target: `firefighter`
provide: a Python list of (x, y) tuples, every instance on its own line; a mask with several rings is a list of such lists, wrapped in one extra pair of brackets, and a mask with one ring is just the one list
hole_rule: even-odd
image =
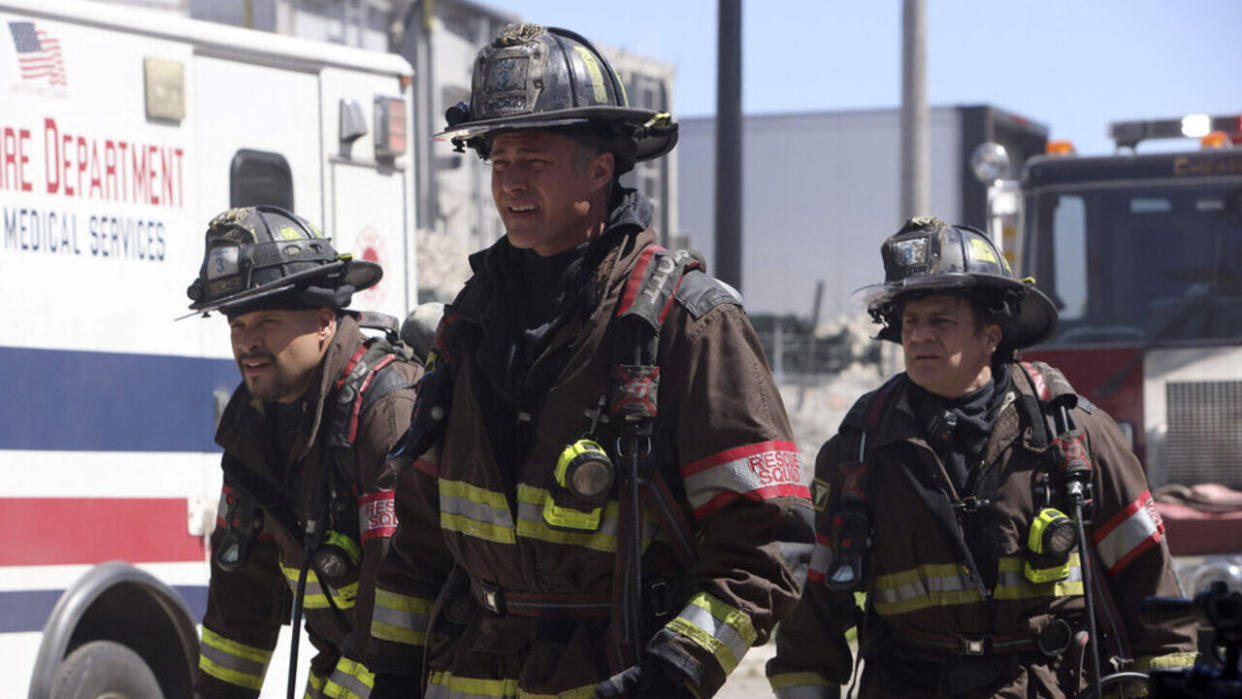
[(667, 115), (628, 107), (622, 85), (606, 59), (586, 39), (569, 31), (525, 24), (508, 26), (477, 56), (470, 103), (448, 110), (448, 138), (490, 162), (493, 197), (507, 234), (471, 259), (473, 276), (445, 312), (404, 453), (418, 479), (398, 490), (399, 529), (381, 569), (371, 628), (376, 697), (712, 696), (752, 644), (762, 643), (794, 605), (813, 542), (811, 511), (787, 417), (756, 336), (736, 296), (686, 255), (657, 248), (650, 200), (617, 181), (635, 162), (662, 156), (675, 144), (676, 126)]
[(339, 254), (317, 229), (296, 215), (275, 206), (230, 209), (210, 222), (206, 235), (206, 252), (198, 278), (188, 290), (194, 312), (220, 312), (228, 319), (232, 347), (242, 378), (221, 416), (215, 440), (223, 449), (224, 484), (212, 547), (208, 606), (204, 618), (195, 695), (212, 698), (257, 698), (276, 644), (279, 628), (304, 611), (308, 635), (318, 652), (312, 659), (305, 697), (366, 697), (372, 680), (357, 651), (366, 641), (376, 569), (394, 527), (395, 466), (386, 458), (408, 423), (421, 366), (382, 336), (364, 336), (360, 329), (377, 315), (346, 311), (353, 293), (376, 284), (383, 273), (378, 265)]
[[(868, 311), (883, 327), (878, 338), (902, 344), (906, 370), (859, 400), (818, 455), (812, 493), (817, 519), (817, 541), (804, 596), (793, 616), (782, 625), (767, 675), (778, 697), (836, 697), (854, 668), (845, 631), (857, 626), (861, 661), (860, 696), (1073, 696), (1093, 682), (1090, 630), (1095, 625), (1103, 670), (1187, 666), (1196, 659), (1191, 628), (1141, 620), (1138, 606), (1145, 595), (1176, 595), (1178, 591), (1163, 533), (1142, 468), (1114, 420), (1074, 392), (1060, 372), (1044, 363), (1017, 363), (1014, 352), (1047, 339), (1056, 327), (1056, 308), (1029, 280), (1017, 280), (991, 240), (976, 229), (914, 218), (881, 245), (886, 282), (869, 289)], [(1076, 509), (1081, 509), (1089, 544), (1084, 556), (1078, 541)], [(1094, 624), (1088, 618), (1084, 584), (1093, 585)]]

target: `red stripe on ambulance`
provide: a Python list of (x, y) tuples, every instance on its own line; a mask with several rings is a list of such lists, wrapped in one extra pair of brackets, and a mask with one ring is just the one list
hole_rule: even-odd
[(0, 498), (0, 532), (4, 533), (0, 547), (0, 566), (91, 564), (118, 559), (134, 562), (189, 562), (205, 560), (204, 540), (187, 534), (187, 500), (183, 498)]

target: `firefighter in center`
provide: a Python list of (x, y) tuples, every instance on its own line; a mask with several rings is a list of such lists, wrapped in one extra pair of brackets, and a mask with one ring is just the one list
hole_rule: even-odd
[[(1144, 472), (1114, 420), (1074, 392), (1061, 373), (1044, 363), (1018, 363), (1014, 352), (1047, 339), (1056, 328), (1055, 306), (1028, 280), (1018, 281), (990, 239), (976, 229), (914, 218), (881, 245), (886, 282), (870, 289), (868, 309), (882, 328), (878, 338), (902, 344), (906, 370), (859, 400), (818, 455), (812, 493), (817, 519), (817, 540), (806, 589), (797, 611), (779, 630), (776, 655), (766, 670), (778, 698), (836, 697), (856, 669), (845, 631), (857, 626), (862, 667), (859, 697), (958, 696), (1074, 696), (1097, 681), (1092, 649), (1102, 658), (1098, 672), (1189, 666), (1196, 658), (1192, 627), (1143, 619), (1138, 608), (1145, 595), (1179, 596), (1160, 519), (1152, 503)], [(1094, 620), (1088, 618), (1085, 585), (1093, 586)]]
[(377, 284), (383, 272), (377, 264), (340, 255), (314, 226), (290, 212), (270, 205), (232, 209), (211, 220), (206, 235), (206, 251), (198, 278), (189, 289), (192, 310), (204, 314), (215, 311), (227, 317), (233, 351), (243, 378), (222, 414), (215, 439), (223, 449), (224, 484), (212, 547), (211, 572), (194, 694), (209, 699), (255, 699), (259, 694), (268, 664), (290, 661), (272, 657), (280, 627), (302, 611), (313, 650), (305, 697), (367, 697), (373, 680), (360, 655), (368, 634), (375, 573), (395, 526), (393, 498), (398, 471), (387, 455), (406, 428), (414, 405), (414, 385), (423, 370), (403, 346), (382, 335), (364, 336), (360, 326), (395, 326), (395, 318), (346, 310), (353, 293)]
[(370, 633), (376, 697), (710, 697), (752, 644), (760, 644), (795, 605), (813, 541), (811, 510), (784, 406), (739, 298), (686, 255), (657, 248), (650, 200), (617, 180), (638, 161), (659, 157), (674, 147), (677, 131), (669, 115), (628, 107), (620, 79), (587, 39), (566, 30), (523, 24), (508, 26), (477, 56), (470, 102), (449, 110), (447, 138), (489, 161), (494, 200), (507, 234), (470, 260), (474, 274), (446, 312), (403, 454), (417, 476), (398, 490), (399, 527), (380, 572)]

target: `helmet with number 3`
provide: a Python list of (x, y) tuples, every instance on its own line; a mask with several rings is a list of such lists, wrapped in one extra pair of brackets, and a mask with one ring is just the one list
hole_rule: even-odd
[(372, 286), (380, 280), (383, 271), (377, 264), (338, 253), (327, 238), (311, 224), (287, 210), (272, 205), (231, 209), (215, 217), (208, 225), (203, 262), (198, 277), (187, 290), (191, 310), (205, 314), (216, 311), (232, 315), (262, 308), (313, 308), (326, 306), (340, 309), (347, 306), (353, 293)]

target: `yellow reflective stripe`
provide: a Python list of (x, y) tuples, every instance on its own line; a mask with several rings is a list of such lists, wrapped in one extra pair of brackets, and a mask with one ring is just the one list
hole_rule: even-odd
[(442, 529), (498, 543), (515, 544), (516, 538), (508, 503), (503, 493), (492, 491), (461, 481), (441, 480), (439, 484), (440, 508), (440, 523)]
[(757, 634), (748, 615), (707, 592), (698, 592), (691, 598), (690, 603), (710, 612), (715, 619), (723, 622), (734, 629), (749, 646), (756, 640)]
[[(970, 580), (967, 568), (959, 564), (933, 564), (877, 577), (874, 588), (874, 599), (876, 610), (883, 615), (901, 614), (936, 606), (947, 606), (977, 603), (981, 598), (976, 587)], [(1082, 573), (1078, 556), (1072, 553), (1069, 562), (1069, 576), (1064, 580), (1045, 583), (1032, 583), (1023, 576), (1024, 560), (1020, 557), (1003, 557), (998, 562), (998, 580), (993, 592), (994, 598), (1004, 600), (1035, 599), (1083, 595)]]
[(535, 694), (523, 691), (520, 694), (521, 699), (591, 699), (595, 696), (596, 684), (590, 685), (561, 692), (554, 694)]
[(516, 697), (518, 690), (518, 683), (516, 679), (499, 680), (461, 677), (454, 676), (450, 671), (431, 672), (427, 689), (425, 693), (425, 699), (446, 699), (460, 693), (488, 697)]
[(308, 674), (307, 687), (304, 695), (304, 699), (320, 699), (324, 698), (323, 689), (327, 682), (327, 678), (318, 676), (312, 672)]
[(272, 652), (229, 639), (204, 626), (200, 651), (199, 667), (207, 674), (228, 683), (252, 689), (260, 689)]
[(419, 597), (404, 595), (376, 587), (375, 600), (376, 605), (385, 607), (403, 612), (410, 612), (425, 616), (430, 615), (433, 607), (433, 602)]
[(695, 594), (677, 618), (668, 623), (668, 628), (684, 635), (698, 645), (714, 655), (726, 674), (732, 672), (757, 636), (749, 617), (739, 610), (706, 592), (700, 592)]
[(488, 490), (463, 481), (439, 480), (439, 486), (440, 494), (445, 496), (462, 498), (500, 510), (508, 511), (508, 503), (503, 493)]
[(547, 490), (519, 483), (517, 493), (519, 504), (519, 516), (517, 524), (517, 532), (520, 536), (559, 544), (578, 546), (606, 553), (615, 553), (618, 545), (616, 533), (619, 523), (619, 508), (616, 502), (611, 501), (605, 504), (601, 518), (600, 525), (595, 531), (573, 531), (554, 528), (547, 524), (542, 515), (542, 506), (550, 495)]
[[(615, 553), (618, 545), (617, 533), (620, 526), (619, 505), (613, 500), (604, 505), (599, 527), (594, 532), (577, 531), (555, 528), (547, 524), (542, 515), (542, 507), (550, 495), (548, 490), (523, 484), (518, 484), (518, 511), (517, 534), (523, 537), (564, 545), (576, 546), (606, 553)], [(659, 531), (657, 521), (651, 512), (643, 512), (643, 543), (644, 551)]]
[(979, 591), (969, 582), (969, 572), (966, 567), (959, 564), (928, 564), (910, 570), (878, 576), (875, 582), (874, 597), (875, 608), (881, 615), (900, 614), (935, 606), (946, 606), (976, 603), (982, 599)]
[[(329, 603), (323, 592), (325, 586), (321, 584), (314, 570), (308, 568), (305, 592), (303, 598), (303, 607), (309, 609), (322, 609), (329, 608)], [(352, 609), (355, 605), (358, 588), (357, 581), (334, 590), (330, 585), (326, 587), (331, 593), (337, 607), (341, 609)], [(280, 567), (290, 586), (295, 595), (300, 574), (300, 569), (287, 567), (281, 562)]]
[(374, 684), (374, 675), (360, 662), (346, 658), (340, 658), (324, 689), (324, 696), (333, 699), (367, 699)]
[(225, 637), (204, 626), (202, 637), (203, 643), (226, 652), (232, 655), (265, 665), (268, 664), (272, 655), (272, 651), (251, 646)]
[(795, 672), (793, 673), (782, 673), (770, 676), (769, 682), (773, 689), (781, 689), (804, 686), (812, 686), (833, 687), (839, 685), (828, 681), (816, 672)]
[(409, 645), (424, 645), (426, 641), (426, 633), (373, 620), (371, 626), (371, 636), (380, 640), (401, 643)]
[(441, 512), (441, 527), (448, 531), (452, 531), (498, 543), (513, 544), (517, 542), (513, 529), (490, 523), (481, 522), (461, 515), (450, 514)]
[(875, 590), (881, 590), (896, 589), (914, 582), (929, 578), (966, 578), (970, 573), (964, 565), (954, 564), (929, 564), (920, 566), (914, 569), (878, 576), (875, 582)]
[(227, 668), (211, 660), (205, 656), (200, 655), (199, 668), (207, 674), (228, 683), (255, 690), (261, 690), (263, 682), (263, 676), (258, 676)]
[(412, 596), (403, 595), (381, 588), (376, 588), (375, 601), (370, 630), (373, 637), (383, 640), (413, 645), (421, 645), (425, 643), (425, 633), (433, 606), (432, 601)]
[(1198, 652), (1177, 652), (1158, 656), (1146, 656), (1136, 659), (1132, 667), (1127, 669), (1138, 671), (1146, 671), (1152, 669), (1181, 668), (1193, 666), (1197, 660)]
[(1084, 592), (1080, 560), (1076, 552), (1069, 556), (1069, 574), (1066, 579), (1047, 583), (1032, 583), (1023, 576), (1024, 560), (1020, 557), (1002, 557), (998, 562), (998, 582), (994, 592), (994, 598), (1008, 600), (1076, 596), (1081, 596)]

